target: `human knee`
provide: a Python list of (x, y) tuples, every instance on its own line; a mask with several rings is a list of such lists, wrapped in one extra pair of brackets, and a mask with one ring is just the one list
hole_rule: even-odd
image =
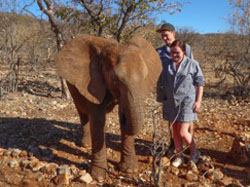
[(180, 137), (182, 138), (186, 138), (187, 136), (187, 132), (183, 130), (181, 130), (180, 133)]
[(189, 134), (188, 129), (189, 128), (180, 128), (180, 137), (186, 139), (184, 138), (188, 137)]

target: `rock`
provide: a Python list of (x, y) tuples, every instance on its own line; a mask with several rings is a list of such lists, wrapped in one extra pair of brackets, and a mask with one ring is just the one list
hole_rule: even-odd
[(243, 164), (248, 164), (246, 163), (250, 162), (250, 156), (248, 156), (249, 153), (247, 145), (245, 144), (246, 142), (242, 140), (242, 133), (238, 134), (235, 134), (235, 139), (232, 146), (230, 153), (229, 151), (229, 156), (236, 162), (234, 163)]
[(6, 150), (2, 148), (0, 148), (0, 155), (3, 155)]
[(49, 175), (52, 175), (53, 176), (57, 174), (57, 169), (59, 166), (55, 163), (50, 163), (45, 166), (46, 167), (41, 168), (41, 170), (44, 174), (45, 173)]
[(221, 180), (216, 181), (219, 185), (223, 186), (227, 186), (231, 184), (232, 182), (232, 178), (230, 178), (226, 176)]
[(76, 175), (77, 175), (79, 170), (75, 165), (71, 165), (70, 168), (71, 170), (71, 174)]
[(206, 177), (211, 180), (213, 181), (215, 179), (214, 174), (214, 168), (210, 168), (212, 169), (208, 169), (205, 173), (206, 173)]
[(64, 174), (61, 174), (55, 177), (54, 178), (53, 180), (56, 185), (69, 185), (69, 178), (67, 174), (66, 173), (62, 173)]
[(4, 157), (5, 156), (10, 156), (12, 152), (12, 150), (10, 149), (6, 150), (3, 152)]
[(179, 172), (180, 172), (178, 168), (175, 167), (171, 167), (171, 168), (170, 172), (175, 175), (178, 176)]
[(197, 174), (192, 172), (193, 171), (188, 171), (186, 175), (186, 179), (191, 182), (193, 181), (197, 181), (198, 179), (198, 175)]
[(33, 172), (34, 170), (35, 172), (40, 170), (40, 169), (46, 165), (46, 163), (42, 162), (39, 161), (39, 162), (34, 163), (34, 166), (33, 164), (31, 168)]
[(39, 186), (37, 181), (32, 180), (28, 179), (24, 179), (22, 183), (22, 186), (25, 187), (32, 187)]
[(12, 160), (7, 164), (12, 168), (20, 166), (19, 165), (18, 161), (16, 160)]
[(24, 150), (20, 152), (19, 156), (22, 157), (27, 157), (28, 156), (28, 152)]
[(49, 104), (53, 106), (56, 105), (57, 105), (57, 101), (53, 101), (49, 103)]
[(165, 157), (163, 157), (161, 161), (162, 166), (165, 167), (170, 166), (170, 162), (169, 158)]
[(82, 182), (87, 183), (85, 184), (90, 184), (93, 180), (90, 174), (86, 172), (85, 173), (81, 173), (83, 174), (79, 177), (79, 181)]
[(188, 163), (188, 167), (190, 171), (191, 170), (193, 173), (199, 173), (199, 171), (196, 165), (193, 161), (189, 161)]
[(20, 167), (23, 168), (27, 168), (30, 163), (31, 162), (27, 159), (25, 159), (20, 162)]
[(216, 169), (215, 171), (214, 169), (213, 175), (216, 180), (221, 180), (224, 176), (224, 175), (220, 170)]
[(149, 164), (152, 164), (153, 160), (153, 157), (152, 156), (148, 156), (147, 161)]
[(214, 169), (214, 165), (213, 165), (211, 157), (202, 155), (200, 158), (200, 163), (199, 161), (197, 168), (198, 166), (198, 170), (201, 172), (208, 172), (209, 169), (210, 174)]
[(22, 151), (18, 149), (14, 149), (14, 151), (13, 149), (10, 155), (11, 155), (11, 156), (16, 158), (17, 157), (18, 157), (21, 152)]
[(39, 182), (43, 180), (45, 176), (41, 173), (40, 173), (36, 176), (36, 180)]
[(59, 175), (65, 173), (69, 176), (71, 175), (71, 168), (67, 165), (66, 164), (64, 165), (59, 166), (58, 170), (57, 168), (58, 172)]

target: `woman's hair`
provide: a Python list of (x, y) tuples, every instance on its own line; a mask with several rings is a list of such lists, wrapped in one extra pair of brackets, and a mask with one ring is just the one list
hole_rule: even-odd
[(171, 44), (170, 48), (175, 47), (177, 46), (181, 48), (181, 49), (184, 53), (186, 56), (186, 43), (183, 41), (178, 39), (176, 40)]

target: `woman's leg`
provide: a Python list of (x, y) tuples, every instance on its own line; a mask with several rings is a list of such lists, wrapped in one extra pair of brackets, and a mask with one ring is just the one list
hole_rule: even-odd
[(175, 160), (172, 163), (172, 164), (174, 167), (178, 167), (182, 164), (183, 160), (182, 155), (181, 151), (182, 153), (183, 140), (180, 135), (180, 128), (181, 123), (177, 122), (176, 122), (173, 127), (173, 136), (175, 147), (175, 149), (177, 153)]
[(182, 151), (183, 141), (181, 136), (180, 135), (180, 126), (181, 128), (180, 122), (176, 122), (175, 124), (174, 122), (173, 129), (173, 136), (175, 148), (177, 153), (180, 153), (178, 152)]
[(195, 152), (196, 148), (195, 142), (194, 142), (192, 134), (189, 129), (190, 129), (191, 123), (193, 122), (189, 123), (184, 122), (182, 123), (181, 124), (180, 131), (180, 135), (184, 140), (190, 147), (190, 153), (193, 154)]

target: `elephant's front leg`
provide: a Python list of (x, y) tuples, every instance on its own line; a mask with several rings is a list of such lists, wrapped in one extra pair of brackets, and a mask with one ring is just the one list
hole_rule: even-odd
[(138, 171), (138, 163), (137, 158), (135, 152), (134, 140), (134, 136), (133, 135), (129, 135), (122, 131), (122, 139), (121, 156), (121, 160), (119, 166), (120, 166), (120, 170), (126, 173), (133, 173)]
[(81, 112), (78, 112), (80, 117), (82, 132), (81, 146), (85, 148), (90, 148), (91, 146), (91, 141), (90, 126), (89, 121), (87, 115)]
[(99, 182), (103, 182), (105, 180), (107, 173), (107, 157), (105, 139), (104, 127), (105, 123), (105, 115), (100, 112), (96, 112), (96, 114), (90, 117), (90, 127), (91, 131), (92, 147), (92, 161), (91, 165), (90, 172), (93, 178)]

